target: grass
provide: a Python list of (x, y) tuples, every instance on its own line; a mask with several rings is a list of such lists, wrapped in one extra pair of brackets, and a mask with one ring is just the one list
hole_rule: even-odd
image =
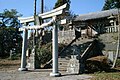
[(100, 72), (102, 73), (98, 73), (90, 74), (90, 75), (94, 77), (90, 80), (120, 80), (120, 72), (111, 72), (107, 73), (105, 72)]

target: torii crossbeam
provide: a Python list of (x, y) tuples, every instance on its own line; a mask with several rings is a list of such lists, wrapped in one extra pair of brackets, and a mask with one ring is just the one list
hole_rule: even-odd
[[(22, 50), (21, 63), (21, 67), (17, 70), (23, 71), (27, 70), (26, 65), (26, 57), (27, 43), (28, 30), (34, 30), (38, 29), (43, 28), (52, 24), (53, 24), (53, 29), (52, 38), (53, 52), (52, 51), (53, 64), (52, 73), (50, 73), (50, 76), (60, 76), (60, 73), (58, 71), (58, 29), (56, 23), (57, 25), (57, 21), (56, 18), (58, 15), (62, 15), (63, 11), (64, 12), (67, 5), (68, 4), (64, 4), (64, 5), (57, 8), (48, 12), (41, 14), (37, 15), (43, 19), (49, 18), (53, 18), (47, 23), (44, 23), (41, 25), (30, 26), (22, 27), (18, 30), (23, 31), (23, 37)], [(33, 16), (25, 18), (18, 18), (22, 24), (25, 23), (29, 23), (34, 21), (35, 20)]]

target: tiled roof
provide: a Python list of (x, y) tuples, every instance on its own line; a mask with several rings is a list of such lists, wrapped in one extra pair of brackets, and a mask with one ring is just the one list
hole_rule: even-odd
[(94, 19), (106, 17), (113, 15), (119, 14), (117, 13), (119, 12), (120, 14), (120, 10), (116, 9), (110, 9), (112, 10), (108, 10), (96, 12), (85, 14), (80, 15), (75, 18), (74, 21), (82, 21)]

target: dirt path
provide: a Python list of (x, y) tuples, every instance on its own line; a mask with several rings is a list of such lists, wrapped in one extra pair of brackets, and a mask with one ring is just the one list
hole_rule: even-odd
[(62, 73), (62, 76), (60, 77), (50, 77), (49, 74), (51, 73), (51, 69), (50, 71), (48, 70), (42, 70), (32, 71), (20, 72), (16, 70), (11, 70), (7, 71), (0, 71), (0, 80), (90, 80), (91, 76), (85, 75), (72, 75), (64, 72), (60, 72)]
[(4, 59), (0, 60), (0, 80), (89, 80), (93, 77), (92, 76), (84, 75), (75, 75), (68, 73), (64, 71), (60, 71), (61, 74), (63, 74), (59, 77), (50, 77), (49, 74), (53, 71), (50, 69), (39, 69), (35, 70), (31, 71), (33, 70), (25, 71), (20, 71), (16, 70), (20, 67), (20, 60), (12, 60), (14, 61), (8, 60), (2, 60)]
[(14, 60), (4, 59), (0, 59), (0, 71), (1, 71), (14, 70), (18, 68), (20, 65), (20, 60)]

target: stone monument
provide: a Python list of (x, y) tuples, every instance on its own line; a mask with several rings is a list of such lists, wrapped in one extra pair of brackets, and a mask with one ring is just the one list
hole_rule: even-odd
[(78, 74), (79, 72), (79, 60), (77, 59), (77, 55), (71, 55), (71, 58), (68, 64), (67, 72), (70, 73), (74, 74)]

